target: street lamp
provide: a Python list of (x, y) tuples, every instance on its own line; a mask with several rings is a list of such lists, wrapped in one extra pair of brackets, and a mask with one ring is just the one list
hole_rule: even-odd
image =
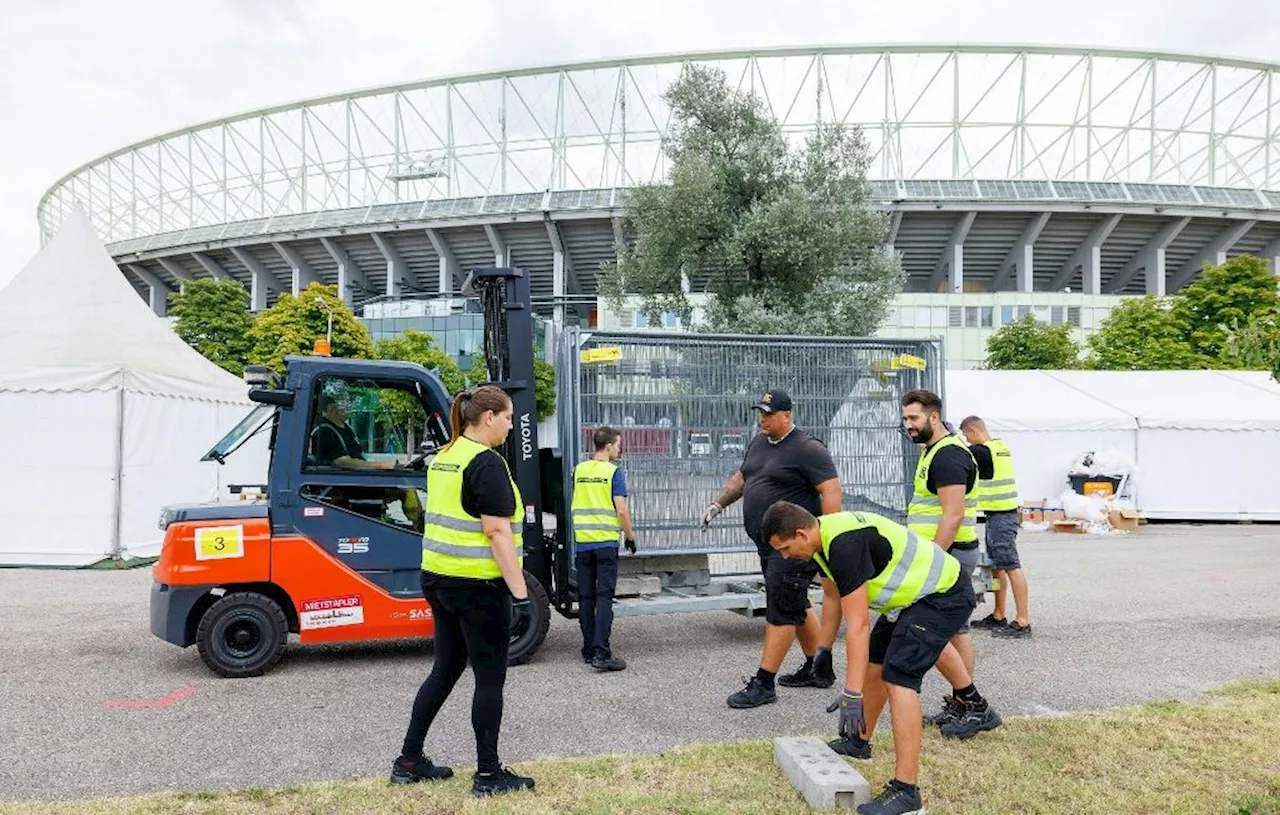
[(333, 316), (333, 311), (324, 298), (317, 296), (314, 299), (328, 312), (328, 322), (326, 338), (323, 342), (319, 340), (316, 341), (314, 350), (317, 355), (323, 355), (327, 356), (331, 354), (331, 347)]

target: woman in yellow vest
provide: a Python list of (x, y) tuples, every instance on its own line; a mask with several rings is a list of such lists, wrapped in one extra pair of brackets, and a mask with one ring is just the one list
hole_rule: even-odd
[(424, 740), (432, 722), (470, 661), (476, 679), (471, 716), (477, 744), (477, 769), (473, 781), (473, 794), (481, 796), (533, 788), (533, 779), (517, 775), (499, 763), (498, 746), (513, 613), (527, 614), (530, 600), (522, 569), (521, 496), (504, 459), (494, 448), (503, 443), (512, 427), (512, 402), (501, 389), (488, 385), (458, 394), (451, 409), (452, 440), (428, 466), (421, 585), (435, 622), (433, 669), (417, 692), (400, 756), (394, 762), (391, 781), (397, 785), (452, 777), (451, 768), (435, 765), (423, 754)]

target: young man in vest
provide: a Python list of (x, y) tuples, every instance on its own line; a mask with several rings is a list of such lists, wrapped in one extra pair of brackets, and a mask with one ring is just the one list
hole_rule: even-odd
[[(922, 723), (919, 693), (923, 676), (936, 664), (971, 713), (942, 726), (943, 735), (964, 739), (998, 726), (1001, 718), (975, 688), (957, 652), (947, 644), (959, 627), (967, 622), (976, 602), (971, 582), (955, 558), (902, 525), (874, 513), (841, 511), (818, 518), (795, 504), (779, 500), (765, 512), (761, 533), (783, 558), (815, 561), (823, 574), (835, 583), (846, 628), (846, 668), (842, 694), (829, 710), (840, 709), (840, 738), (828, 743), (834, 751), (861, 760), (871, 760), (871, 737), (886, 701), (889, 705), (895, 757), (895, 777), (874, 800), (858, 807), (859, 815), (906, 815), (924, 811), (917, 785)], [(869, 608), (882, 613), (873, 629), (869, 622)]]
[[(904, 428), (912, 440), (922, 447), (922, 452), (915, 472), (912, 498), (908, 507), (907, 526), (916, 534), (932, 541), (958, 561), (965, 580), (971, 580), (980, 560), (977, 532), (977, 466), (965, 443), (943, 423), (941, 398), (931, 391), (921, 389), (908, 392), (901, 400)], [(967, 618), (952, 637), (952, 644), (959, 653), (970, 676), (975, 674), (976, 656)], [(964, 715), (964, 707), (952, 695), (945, 697), (942, 712), (927, 719), (930, 723), (939, 725)]]
[(615, 429), (604, 425), (593, 433), (594, 455), (575, 467), (571, 510), (575, 545), (575, 564), (578, 578), (579, 618), (583, 638), (582, 657), (597, 671), (619, 671), (625, 669), (627, 663), (611, 654), (610, 637), (618, 572), (619, 542), (625, 533), (626, 549), (634, 555), (636, 546), (627, 500), (627, 491), (624, 473), (616, 463), (621, 458), (621, 433)]
[[(985, 544), (998, 584), (995, 594), (995, 612), (971, 623), (971, 627), (991, 629), (993, 636), (1005, 638), (1025, 638), (1031, 636), (1028, 606), (1028, 588), (1016, 548), (1016, 539), (1019, 527), (1018, 512), (1019, 505), (1012, 456), (1008, 446), (999, 438), (992, 438), (981, 417), (970, 415), (961, 422), (960, 428), (967, 441), (978, 468), (979, 482), (978, 507), (985, 515)], [(1006, 616), (1006, 600), (1008, 587), (1012, 587), (1017, 619), (1008, 623)]]

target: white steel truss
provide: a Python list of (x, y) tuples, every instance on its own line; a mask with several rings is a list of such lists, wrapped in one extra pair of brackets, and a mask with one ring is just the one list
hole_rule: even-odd
[(660, 145), (670, 116), (661, 94), (687, 63), (711, 64), (724, 70), (730, 81), (759, 95), (793, 139), (800, 140), (820, 122), (837, 121), (861, 127), (873, 152), (872, 177), (901, 183), (919, 179), (1105, 182), (1267, 189), (1280, 185), (1280, 101), (1275, 84), (1280, 64), (1172, 54), (1046, 47), (897, 45), (775, 49), (671, 55), (526, 69), (424, 81), (316, 99), (208, 122), (122, 148), (70, 172), (47, 192), (37, 208), (42, 237), (46, 241), (74, 204), (85, 206), (105, 242), (245, 220), (407, 202), (637, 185), (663, 180), (666, 168)]

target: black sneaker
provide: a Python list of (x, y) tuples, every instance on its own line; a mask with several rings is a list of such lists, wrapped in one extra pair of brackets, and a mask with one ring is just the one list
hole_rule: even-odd
[(1020, 624), (1015, 620), (1003, 627), (991, 630), (994, 637), (1007, 638), (1027, 638), (1032, 636), (1032, 630), (1030, 624), (1024, 626)]
[(1005, 627), (1009, 624), (1007, 620), (1002, 618), (996, 618), (993, 614), (989, 614), (978, 620), (971, 621), (970, 626), (971, 629), (988, 629), (994, 631)]
[(728, 697), (727, 704), (732, 708), (741, 709), (757, 707), (766, 704), (776, 702), (777, 698), (774, 688), (765, 686), (759, 677), (753, 676), (748, 680), (744, 689), (735, 693)]
[(821, 688), (829, 688), (834, 684), (835, 678), (832, 655), (830, 651), (822, 651), (815, 657), (813, 669), (814, 686)]
[(452, 768), (434, 765), (428, 758), (421, 756), (409, 758), (401, 755), (394, 761), (390, 779), (391, 784), (403, 785), (425, 781), (447, 780), (454, 775)]
[(584, 663), (591, 664), (594, 658), (592, 651), (584, 649), (581, 653)]
[(939, 713), (926, 715), (922, 718), (925, 725), (939, 726), (946, 724), (962, 716), (964, 712), (964, 706), (950, 694), (943, 696), (943, 707)]
[(605, 658), (597, 657), (591, 661), (591, 667), (598, 672), (605, 672), (620, 671), (625, 669), (627, 665), (625, 660), (612, 656)]
[(511, 792), (534, 789), (535, 783), (532, 778), (519, 776), (506, 767), (502, 767), (498, 772), (484, 774), (477, 772), (474, 777), (473, 784), (473, 794), (477, 797), (484, 797)]
[(827, 743), (832, 750), (840, 755), (860, 761), (871, 762), (871, 743), (858, 738), (845, 738), (841, 737)]
[(860, 815), (916, 815), (925, 811), (918, 789), (914, 793), (901, 789), (890, 782), (873, 800), (859, 806), (855, 811)]
[(777, 676), (777, 684), (787, 687), (805, 687), (814, 686), (814, 674), (813, 665), (811, 660), (806, 660), (806, 664), (793, 673)]
[(944, 736), (963, 740), (971, 738), (981, 732), (993, 730), (999, 727), (1002, 723), (1002, 719), (988, 702), (981, 711), (963, 702), (964, 710), (963, 714), (952, 721), (941, 726), (941, 731)]

